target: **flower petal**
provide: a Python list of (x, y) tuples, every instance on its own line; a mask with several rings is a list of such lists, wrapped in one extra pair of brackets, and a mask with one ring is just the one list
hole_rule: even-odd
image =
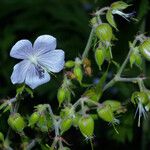
[(43, 36), (39, 36), (35, 41), (33, 47), (36, 52), (37, 55), (40, 55), (47, 52), (51, 50), (54, 50), (56, 47), (56, 38), (52, 37), (54, 36), (46, 35), (41, 35)]
[(62, 50), (55, 50), (51, 51), (42, 55), (41, 54), (38, 58), (38, 63), (48, 70), (48, 71), (55, 72), (59, 72), (63, 69), (64, 65), (64, 51)]
[(17, 42), (12, 48), (10, 52), (10, 56), (18, 59), (24, 59), (28, 57), (30, 54), (31, 56), (32, 50), (33, 52), (32, 47), (32, 43), (28, 40), (21, 40)]
[[(34, 64), (31, 64), (28, 71), (26, 75), (25, 83), (30, 87), (33, 89), (40, 85), (41, 85), (49, 81), (50, 80), (50, 76), (46, 70), (44, 70), (41, 72), (40, 72), (41, 70), (38, 70)], [(42, 72), (42, 76), (40, 75)]]
[(29, 67), (31, 64), (28, 60), (24, 60), (14, 66), (14, 68), (13, 72), (11, 76), (11, 82), (14, 84), (18, 84), (16, 83), (20, 84), (18, 83), (23, 83), (25, 79), (25, 77)]

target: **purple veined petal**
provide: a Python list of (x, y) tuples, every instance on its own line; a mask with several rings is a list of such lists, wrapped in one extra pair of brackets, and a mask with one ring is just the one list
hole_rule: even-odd
[(48, 52), (52, 50), (55, 50), (56, 48), (56, 38), (52, 37), (54, 36), (46, 35), (42, 35), (38, 37), (35, 41), (33, 46), (34, 50), (35, 51), (37, 56)]
[(12, 48), (10, 52), (10, 56), (18, 59), (25, 59), (32, 54), (33, 51), (32, 44), (29, 40), (21, 40), (17, 42)]
[(49, 71), (52, 72), (56, 73), (61, 71), (63, 69), (65, 61), (64, 60), (65, 55), (64, 57), (64, 51), (62, 50), (54, 50), (52, 51), (51, 51), (42, 55), (41, 54), (38, 58), (38, 63)]
[(12, 75), (11, 76), (11, 81), (13, 84), (17, 84), (22, 83), (24, 82), (26, 75), (27, 72), (31, 64), (30, 61), (26, 60), (24, 60), (14, 66)]
[(26, 75), (25, 82), (27, 85), (33, 89), (34, 89), (38, 86), (43, 84), (49, 81), (50, 80), (50, 76), (47, 71), (43, 69), (39, 66), (35, 66), (34, 64), (31, 64), (28, 71)]

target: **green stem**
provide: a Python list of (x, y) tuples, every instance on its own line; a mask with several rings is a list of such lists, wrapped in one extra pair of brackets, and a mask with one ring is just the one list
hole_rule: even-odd
[(123, 71), (127, 64), (131, 54), (133, 50), (133, 46), (134, 48), (137, 43), (137, 41), (140, 41), (142, 39), (140, 38), (144, 36), (142, 35), (140, 35), (136, 37), (132, 44), (132, 48), (131, 46), (130, 49), (128, 53), (126, 58), (122, 64), (118, 72), (113, 79), (106, 84), (103, 89), (103, 91), (104, 91), (113, 86), (116, 82), (120, 81), (127, 82), (134, 82), (135, 79), (137, 80), (137, 78), (128, 78), (129, 79), (125, 78), (122, 78), (120, 77)]
[(91, 150), (94, 150), (94, 146), (91, 138), (90, 139)]
[(94, 28), (91, 29), (93, 30), (91, 30), (89, 38), (86, 46), (84, 51), (82, 55), (82, 59), (86, 58), (88, 54), (91, 47), (92, 42), (94, 34)]
[[(93, 27), (90, 33), (89, 38), (87, 42), (87, 44), (84, 51), (82, 55), (82, 59), (86, 58), (88, 54), (91, 47), (92, 41), (94, 36), (94, 32), (95, 28)], [(105, 7), (101, 9), (96, 12), (95, 15), (96, 16), (98, 17), (99, 23), (103, 23), (102, 22), (100, 18), (100, 15), (103, 15), (105, 10), (106, 12), (109, 8), (110, 10), (110, 7)]]

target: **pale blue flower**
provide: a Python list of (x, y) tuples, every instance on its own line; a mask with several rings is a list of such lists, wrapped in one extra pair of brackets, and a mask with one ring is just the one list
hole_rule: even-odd
[(11, 80), (13, 84), (17, 84), (24, 83), (26, 84), (33, 89), (40, 85), (44, 84), (50, 80), (50, 77), (49, 72), (53, 72), (55, 73), (59, 72), (63, 69), (64, 65), (64, 51), (59, 49), (56, 49), (56, 40), (53, 36), (47, 35), (42, 35), (37, 38), (32, 47), (32, 43), (28, 40), (21, 40), (16, 43), (12, 48), (10, 52), (10, 56), (18, 59), (22, 59), (22, 61), (14, 66), (12, 75), (11, 76)]

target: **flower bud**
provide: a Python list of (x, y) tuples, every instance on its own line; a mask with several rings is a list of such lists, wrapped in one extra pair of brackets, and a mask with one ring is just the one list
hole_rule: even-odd
[(81, 83), (83, 77), (83, 73), (81, 67), (79, 66), (75, 66), (73, 71), (75, 75), (77, 80)]
[(66, 92), (64, 88), (59, 88), (57, 95), (58, 103), (59, 101), (59, 107), (63, 101), (64, 101), (66, 96)]
[(112, 111), (110, 106), (109, 105), (105, 105), (105, 106), (97, 109), (97, 112), (100, 118), (107, 122), (114, 122), (115, 118), (113, 111)]
[(70, 68), (74, 67), (75, 63), (74, 61), (70, 60), (66, 62), (65, 65), (66, 68)]
[(41, 115), (37, 112), (35, 112), (30, 116), (29, 121), (29, 126), (31, 126), (38, 122), (38, 120), (40, 116)]
[(101, 69), (101, 65), (103, 64), (105, 58), (104, 51), (102, 49), (98, 48), (97, 48), (95, 52), (95, 58), (96, 62), (100, 69)]
[(141, 53), (144, 57), (145, 58), (150, 61), (150, 39), (148, 39), (144, 41), (139, 47)]
[(19, 113), (15, 113), (15, 114), (10, 115), (8, 119), (8, 123), (12, 129), (18, 132), (22, 132), (25, 126), (25, 122), (23, 118)]
[(96, 29), (96, 34), (99, 39), (103, 42), (110, 42), (113, 36), (112, 30), (111, 26), (107, 23), (103, 23), (99, 25)]
[(91, 25), (94, 27), (96, 27), (98, 25), (97, 20), (96, 16), (95, 18), (94, 16), (90, 21)]
[(65, 118), (67, 119), (63, 119), (60, 126), (61, 131), (61, 135), (62, 134), (68, 130), (69, 130), (72, 124), (72, 118)]
[(81, 117), (78, 124), (80, 131), (83, 135), (84, 136), (87, 138), (87, 137), (90, 138), (93, 136), (94, 128), (94, 121), (92, 117), (88, 115), (88, 116)]
[(113, 100), (107, 100), (102, 103), (105, 105), (106, 105), (110, 106), (112, 111), (116, 111), (121, 107), (121, 103), (119, 101)]

